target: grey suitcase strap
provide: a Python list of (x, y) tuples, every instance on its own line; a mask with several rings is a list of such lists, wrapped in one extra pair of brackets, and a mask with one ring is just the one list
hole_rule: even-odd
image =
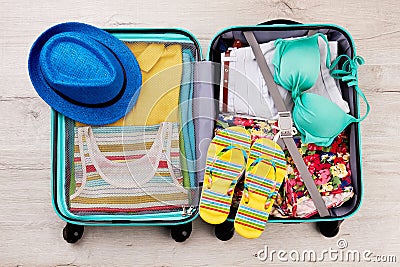
[(292, 157), (295, 164), (302, 178), (307, 189), (318, 212), (321, 217), (325, 217), (330, 216), (330, 213), (326, 206), (324, 201), (319, 192), (309, 171), (298, 150), (294, 141), (292, 132), (293, 122), (290, 111), (287, 110), (283, 100), (282, 99), (272, 74), (269, 69), (266, 61), (259, 45), (255, 37), (253, 32), (249, 31), (247, 32), (243, 32), (245, 37), (252, 49), (261, 72), (266, 83), (270, 94), (278, 111), (279, 118), (278, 119), (278, 125), (280, 129), (280, 137), (283, 141)]

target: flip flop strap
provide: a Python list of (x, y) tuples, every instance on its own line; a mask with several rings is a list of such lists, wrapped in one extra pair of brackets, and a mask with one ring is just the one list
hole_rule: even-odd
[[(273, 159), (272, 158), (268, 158), (258, 157), (257, 159), (252, 162), (246, 171), (246, 172), (250, 172), (253, 168), (261, 162), (266, 162), (271, 164), (273, 168), (274, 172), (274, 183), (272, 189), (271, 187), (271, 192), (266, 199), (265, 208), (266, 209), (268, 208), (270, 204), (272, 199), (274, 199), (277, 195), (276, 187), (277, 183), (276, 181), (277, 179), (276, 165)], [(250, 194), (248, 186), (245, 179), (244, 186), (243, 196), (245, 199), (246, 205), (249, 201), (249, 194)], [(267, 182), (268, 180), (265, 176), (264, 180)]]
[[(233, 145), (229, 145), (220, 151), (215, 157), (210, 167), (208, 179), (208, 189), (210, 189), (212, 185), (213, 181), (213, 171), (215, 162), (224, 154), (229, 151), (233, 149), (236, 149), (242, 152), (244, 159), (245, 163), (244, 166), (246, 165), (247, 161), (247, 155), (246, 151), (238, 147)], [(233, 190), (236, 184), (239, 177), (235, 178), (237, 179), (232, 180), (232, 181), (227, 191), (228, 196), (229, 195), (233, 193)]]

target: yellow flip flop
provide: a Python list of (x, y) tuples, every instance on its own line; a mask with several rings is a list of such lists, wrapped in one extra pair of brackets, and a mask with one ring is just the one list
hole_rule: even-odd
[(234, 223), (234, 227), (237, 233), (246, 238), (256, 238), (260, 236), (264, 230), (267, 221), (280, 187), (286, 174), (286, 161), (285, 156), (280, 146), (272, 140), (265, 138), (260, 138), (252, 145), (249, 158), (247, 162), (244, 184), (244, 192), (238, 208)]
[(199, 208), (200, 217), (205, 221), (211, 224), (221, 224), (226, 220), (229, 214), (233, 195), (233, 190), (236, 185), (237, 181), (243, 173), (246, 165), (246, 162), (251, 143), (251, 139), (250, 135), (245, 128), (237, 126), (233, 126), (220, 131), (216, 135), (213, 139), (208, 149), (207, 156), (207, 160), (203, 185), (202, 194), (200, 201)]

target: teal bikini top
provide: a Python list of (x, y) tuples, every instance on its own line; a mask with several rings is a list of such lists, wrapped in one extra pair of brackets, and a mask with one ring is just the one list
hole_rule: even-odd
[[(292, 112), (293, 120), (298, 130), (302, 135), (302, 141), (305, 143), (313, 143), (320, 146), (329, 146), (337, 135), (345, 129), (350, 123), (362, 121), (369, 113), (370, 107), (364, 95), (358, 86), (357, 73), (357, 67), (364, 63), (363, 59), (357, 56), (353, 59), (345, 55), (340, 55), (331, 65), (330, 60), (330, 53), (328, 41), (325, 35), (319, 33), (309, 37), (294, 39), (276, 39), (275, 44), (276, 49), (273, 60), (275, 68), (274, 78), (275, 82), (287, 90), (291, 92), (294, 103), (295, 104)], [(327, 48), (326, 66), (331, 72), (332, 77), (347, 82), (349, 86), (354, 86), (356, 91), (366, 103), (367, 107), (366, 114), (361, 118), (356, 118), (346, 113), (338, 106), (326, 98), (312, 93), (306, 93), (315, 83), (320, 72), (320, 55), (318, 41), (319, 36), (325, 41)], [(345, 61), (341, 69), (333, 70), (344, 57)]]

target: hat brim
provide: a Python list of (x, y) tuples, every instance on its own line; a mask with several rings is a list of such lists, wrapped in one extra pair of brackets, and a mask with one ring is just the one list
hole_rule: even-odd
[[(32, 83), (39, 96), (49, 105), (57, 111), (66, 116), (72, 119), (86, 124), (95, 125), (101, 125), (113, 123), (127, 114), (135, 104), (139, 95), (140, 89), (142, 82), (142, 77), (139, 65), (134, 55), (124, 43), (115, 37), (103, 30), (86, 24), (74, 22), (69, 22), (56, 25), (50, 28), (40, 35), (33, 45), (30, 52), (28, 62), (29, 75)], [(47, 41), (54, 35), (66, 32), (76, 32), (88, 35), (94, 39), (101, 43), (114, 53), (123, 67), (125, 74), (125, 90), (119, 99), (114, 103), (104, 107), (94, 107), (82, 106), (71, 102), (65, 99), (54, 91), (47, 83), (41, 72), (39, 60), (41, 50)]]

